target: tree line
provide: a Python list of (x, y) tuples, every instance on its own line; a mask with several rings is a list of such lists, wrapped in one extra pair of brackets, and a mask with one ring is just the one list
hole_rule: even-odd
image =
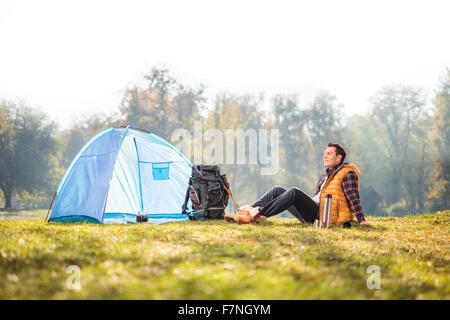
[[(228, 129), (279, 129), (279, 144), (280, 171), (275, 175), (261, 175), (258, 164), (224, 164), (220, 166), (227, 175), (239, 204), (251, 203), (271, 186), (298, 187), (309, 194), (313, 193), (316, 182), (324, 170), (322, 156), (328, 142), (338, 142), (346, 148), (348, 156), (347, 161), (356, 164), (361, 171), (360, 186), (361, 201), (367, 215), (402, 215), (450, 208), (449, 186), (450, 180), (450, 128), (450, 69), (446, 69), (437, 85), (433, 98), (429, 99), (421, 88), (398, 84), (385, 86), (376, 91), (371, 98), (371, 109), (366, 115), (343, 116), (344, 107), (337, 97), (326, 91), (319, 92), (310, 105), (300, 105), (297, 94), (280, 94), (267, 98), (261, 94), (236, 95), (229, 93), (219, 93), (211, 102), (206, 98), (203, 85), (195, 88), (182, 84), (163, 68), (153, 68), (145, 77), (145, 87), (127, 87), (117, 111), (111, 114), (97, 114), (75, 121), (71, 128), (62, 130), (44, 113), (21, 102), (0, 101), (0, 199), (6, 208), (10, 208), (12, 195), (16, 194), (25, 208), (47, 208), (59, 181), (81, 147), (97, 132), (110, 127), (130, 124), (150, 131), (171, 142), (171, 135), (178, 127), (192, 131), (195, 121), (201, 120), (205, 128)], [(270, 109), (261, 107), (269, 103)]]

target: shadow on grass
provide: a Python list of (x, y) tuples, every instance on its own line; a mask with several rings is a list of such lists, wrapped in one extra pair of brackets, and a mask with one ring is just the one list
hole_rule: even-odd
[[(296, 219), (282, 218), (287, 221), (278, 222), (281, 220), (275, 222), (269, 218), (263, 222), (259, 223), (248, 224), (259, 228), (278, 227), (282, 227), (305, 228), (314, 228), (314, 225), (311, 223), (301, 223)], [(369, 226), (361, 225), (357, 222), (353, 221), (350, 229), (354, 229), (363, 231), (368, 232), (384, 232), (388, 230), (388, 227), (380, 225), (375, 225)], [(232, 222), (224, 222), (220, 220), (210, 220), (207, 222), (212, 223), (219, 225), (227, 224), (232, 225), (240, 225)], [(333, 225), (329, 228), (335, 230), (339, 229), (348, 230), (341, 224), (337, 225)]]

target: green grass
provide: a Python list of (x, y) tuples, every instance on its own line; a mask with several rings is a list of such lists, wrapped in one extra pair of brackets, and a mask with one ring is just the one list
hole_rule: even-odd
[[(272, 218), (261, 224), (239, 225), (219, 221), (170, 223), (162, 225), (139, 224), (119, 225), (71, 224), (44, 223), (43, 218), (11, 219), (0, 219), (0, 299), (450, 299), (449, 233), (450, 211), (400, 218), (367, 218), (375, 224), (375, 229), (354, 224), (350, 230), (336, 227), (326, 230), (316, 230), (310, 225), (303, 225), (292, 219)], [(381, 290), (367, 289), (367, 279), (371, 275), (365, 272), (370, 265), (377, 265), (380, 269)], [(68, 289), (66, 283), (71, 275), (67, 272), (70, 265), (79, 265), (81, 272), (81, 290)]]

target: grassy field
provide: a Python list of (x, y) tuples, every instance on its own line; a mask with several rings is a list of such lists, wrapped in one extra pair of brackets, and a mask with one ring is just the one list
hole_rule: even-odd
[[(220, 221), (171, 223), (162, 225), (137, 224), (119, 225), (71, 224), (45, 224), (42, 218), (0, 219), (0, 299), (450, 299), (450, 277), (449, 234), (450, 210), (445, 212), (400, 218), (367, 218), (375, 224), (374, 229), (353, 224), (351, 230), (336, 227), (326, 230), (316, 230), (310, 225), (303, 225), (292, 219), (272, 218), (260, 224), (238, 225)], [(378, 266), (380, 271), (380, 289), (369, 289), (367, 268), (372, 265)], [(80, 268), (81, 289), (70, 288), (77, 274), (70, 273), (72, 264)], [(39, 217), (45, 212), (36, 212)]]

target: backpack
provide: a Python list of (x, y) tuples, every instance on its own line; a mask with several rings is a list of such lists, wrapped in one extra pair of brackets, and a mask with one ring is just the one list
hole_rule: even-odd
[[(226, 178), (226, 175), (220, 173), (220, 168), (215, 165), (197, 165), (192, 167), (192, 174), (189, 180), (189, 185), (186, 192), (185, 201), (182, 208), (182, 213), (188, 215), (190, 220), (224, 219), (225, 209), (228, 203), (229, 195), (224, 187), (224, 184), (229, 191), (229, 184)], [(187, 206), (189, 199), (191, 199), (192, 205), (192, 212), (188, 213)]]

